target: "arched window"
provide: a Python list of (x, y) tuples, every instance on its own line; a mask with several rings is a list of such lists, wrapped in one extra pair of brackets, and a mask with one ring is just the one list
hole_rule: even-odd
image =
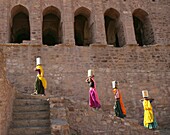
[(18, 5), (14, 7), (11, 11), (12, 22), (11, 29), (11, 34), (10, 39), (11, 41), (9, 42), (14, 43), (22, 43), (24, 39), (25, 40), (30, 40), (30, 28), (29, 17), (29, 13), (27, 9), (23, 6), (22, 5)]
[(62, 34), (61, 36), (62, 31), (61, 22), (60, 15), (61, 17), (60, 11), (56, 8), (52, 6), (50, 7), (48, 7), (44, 10), (43, 15), (43, 29), (42, 27), (43, 35), (42, 33), (43, 39), (43, 44), (50, 45), (48, 46), (53, 46), (53, 45), (61, 43), (62, 39)]
[(106, 36), (107, 44), (114, 45), (116, 47), (120, 47), (124, 45), (125, 45), (125, 39), (124, 34), (123, 25), (120, 19), (119, 18), (120, 15), (118, 11), (112, 8), (111, 8), (107, 10), (106, 11), (104, 14), (105, 24), (105, 28)]
[(133, 13), (133, 21), (135, 33), (137, 43), (141, 46), (146, 45), (153, 44), (155, 43), (154, 39), (154, 35), (153, 31), (152, 26), (149, 19), (148, 13), (141, 9), (136, 9)]
[(91, 14), (89, 10), (86, 8), (82, 7), (78, 9), (77, 9), (75, 13), (74, 26), (74, 32), (75, 40), (75, 44), (79, 46), (88, 46), (92, 41), (91, 36), (91, 32), (92, 28), (90, 28), (90, 14)]

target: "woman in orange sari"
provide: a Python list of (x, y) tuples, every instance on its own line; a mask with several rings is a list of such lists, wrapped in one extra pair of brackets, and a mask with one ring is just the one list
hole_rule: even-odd
[(112, 92), (114, 93), (115, 97), (115, 103), (114, 107), (115, 115), (118, 117), (122, 118), (126, 117), (126, 110), (124, 106), (121, 93), (119, 89), (118, 88), (118, 81), (113, 81), (112, 84), (113, 88)]

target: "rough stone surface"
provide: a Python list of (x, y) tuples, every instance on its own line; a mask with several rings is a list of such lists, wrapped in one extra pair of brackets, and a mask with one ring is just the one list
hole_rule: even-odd
[[(91, 127), (81, 123), (87, 123), (90, 118), (94, 115), (96, 120), (100, 120), (104, 119), (101, 124), (104, 128), (111, 123), (115, 126), (115, 118), (111, 119), (106, 117), (113, 113), (114, 98), (112, 92), (111, 83), (114, 79), (119, 81), (124, 103), (127, 110), (127, 122), (125, 121), (124, 126), (118, 123), (120, 127), (123, 126), (119, 131), (114, 129), (115, 134), (119, 134), (124, 132), (138, 134), (141, 130), (141, 134), (145, 134), (143, 129), (138, 127), (127, 130), (127, 127), (132, 124), (129, 120), (138, 124), (142, 124), (143, 114), (143, 107), (139, 101), (142, 96), (141, 91), (148, 88), (150, 97), (154, 98), (153, 106), (155, 115), (160, 129), (164, 129), (162, 133), (169, 134), (170, 119), (169, 115), (170, 109), (169, 103), (170, 99), (170, 29), (169, 17), (170, 0), (74, 0), (36, 0), (32, 1), (26, 0), (0, 0), (0, 79), (0, 135), (6, 135), (11, 118), (14, 95), (15, 91), (12, 87), (20, 92), (29, 94), (33, 92), (36, 74), (33, 69), (35, 68), (35, 60), (36, 56), (41, 56), (46, 78), (48, 82), (48, 87), (45, 94), (55, 97), (51, 101), (51, 110), (50, 114), (51, 120), (52, 134), (66, 134), (73, 133), (77, 134), (81, 133), (86, 134), (87, 129), (92, 129), (94, 134), (113, 134), (109, 127), (104, 131), (98, 126)], [(94, 69), (97, 88), (102, 105), (102, 109), (106, 114), (102, 112), (97, 113), (87, 110), (88, 94), (88, 86), (85, 82), (88, 69)], [(90, 43), (90, 47), (84, 46), (76, 46), (75, 29), (75, 19), (77, 15), (84, 15), (88, 21), (86, 27), (87, 31), (83, 31), (85, 43)], [(143, 24), (144, 35), (143, 40), (146, 43), (142, 47), (137, 45), (137, 43), (133, 21), (133, 17), (137, 17)], [(42, 45), (44, 39), (43, 36), (48, 28), (54, 27), (58, 40), (55, 46)], [(44, 28), (44, 18), (49, 14), (55, 15), (57, 19), (51, 20), (57, 22), (57, 26), (53, 27), (53, 25), (47, 24)], [(21, 44), (10, 43), (14, 37), (23, 35), (22, 31), (25, 31), (30, 40), (23, 40)], [(112, 24), (115, 31), (108, 36), (109, 28), (106, 31), (106, 15), (115, 21)], [(56, 98), (57, 96), (69, 97), (69, 100), (74, 99), (67, 104), (75, 103), (75, 106), (70, 106), (64, 105), (64, 101)], [(118, 38), (120, 47), (114, 47), (116, 38)], [(73, 112), (74, 121), (68, 118)], [(81, 101), (81, 105), (76, 106), (77, 100)], [(88, 119), (83, 119), (83, 115), (88, 116)], [(22, 21), (24, 15), (27, 22)], [(73, 125), (77, 128), (72, 131)], [(112, 36), (112, 34), (117, 34), (117, 37)], [(18, 30), (21, 25), (23, 29)], [(21, 31), (21, 35), (16, 33)], [(154, 131), (150, 134), (156, 134)]]
[[(149, 29), (153, 29), (153, 33), (148, 34), (148, 39), (151, 35), (154, 37), (155, 43), (162, 44), (169, 44), (170, 34), (169, 27), (170, 29), (169, 18), (170, 20), (169, 14), (169, 10), (170, 4), (169, 0), (135, 0), (101, 0), (95, 1), (89, 0), (83, 1), (85, 0), (49, 0), (51, 1), (43, 0), (45, 1), (39, 0), (34, 1), (22, 0), (0, 0), (1, 4), (0, 9), (1, 13), (0, 20), (0, 30), (1, 28), (0, 37), (0, 43), (10, 43), (11, 33), (16, 32), (11, 30), (13, 22), (13, 18), (17, 13), (21, 11), (27, 14), (29, 18), (30, 32), (30, 41), (22, 41), (25, 43), (30, 44), (38, 44), (42, 43), (42, 34), (45, 29), (42, 29), (43, 23), (43, 18), (50, 10), (53, 14), (53, 9), (56, 8), (58, 18), (61, 20), (59, 24), (58, 23), (60, 34), (58, 35), (62, 43), (75, 43), (74, 36), (74, 18), (78, 10), (79, 10), (81, 14), (86, 14), (84, 7), (90, 12), (90, 28), (92, 36), (92, 43), (101, 43), (106, 44), (106, 35), (104, 25), (104, 15), (107, 10), (111, 8), (116, 10), (120, 15), (120, 20), (123, 24), (121, 29), (123, 28), (124, 33), (124, 37), (126, 41), (125, 43), (129, 44), (136, 43), (135, 38), (133, 24), (133, 18), (132, 16), (135, 11), (139, 9), (140, 10), (137, 14), (137, 16), (144, 20), (143, 15), (146, 13), (149, 17), (150, 25), (145, 27)], [(18, 5), (23, 7), (19, 11)], [(118, 34), (118, 36), (123, 36), (122, 34)], [(144, 12), (139, 12), (142, 10)]]
[[(6, 65), (7, 77), (10, 83), (19, 91), (25, 93), (32, 93), (34, 88), (34, 83), (36, 75), (34, 71), (35, 63), (35, 58), (37, 55), (42, 57), (42, 61), (45, 73), (45, 77), (48, 82), (48, 86), (46, 93), (53, 96), (64, 96), (83, 101), (88, 103), (88, 86), (85, 82), (87, 75), (87, 70), (91, 68), (95, 70), (95, 79), (97, 84), (97, 88), (100, 100), (101, 100), (102, 108), (107, 111), (113, 111), (114, 99), (111, 90), (111, 82), (116, 79), (120, 81), (120, 90), (122, 91), (124, 104), (127, 110), (127, 118), (135, 120), (140, 124), (142, 123), (143, 115), (143, 109), (142, 105), (139, 101), (142, 97), (141, 91), (148, 88), (150, 97), (154, 98), (153, 107), (156, 118), (160, 127), (163, 128), (169, 128), (169, 114), (170, 110), (169, 103), (169, 85), (170, 75), (169, 71), (170, 67), (170, 46), (157, 45), (145, 47), (140, 47), (135, 45), (127, 46), (120, 48), (116, 48), (112, 46), (102, 45), (92, 45), (89, 47), (80, 47), (69, 45), (62, 45), (51, 47), (45, 46), (23, 45), (2, 45), (0, 47), (6, 57)], [(74, 107), (69, 107), (70, 110), (74, 110)], [(78, 117), (76, 121), (81, 121)]]
[(0, 49), (0, 135), (5, 135), (7, 134), (7, 130), (9, 126), (9, 122), (11, 121), (12, 107), (13, 103), (14, 95), (15, 90), (11, 87), (10, 83), (7, 81), (6, 76), (6, 66), (4, 57), (2, 52)]
[(68, 124), (67, 120), (66, 107), (64, 103), (64, 98), (54, 97), (56, 98), (52, 97), (54, 98), (49, 98), (50, 107), (50, 111), (51, 127), (51, 134), (54, 135), (68, 135), (72, 134), (70, 132), (69, 122)]
[[(64, 100), (60, 98), (57, 99), (61, 99), (65, 108), (66, 115), (64, 123), (58, 120), (57, 121), (58, 126), (53, 126), (52, 129), (54, 131), (58, 131), (56, 130), (62, 131), (60, 127), (64, 128), (62, 126), (67, 125), (65, 129), (64, 132), (53, 132), (56, 135), (68, 135), (68, 133), (71, 135), (114, 135), (112, 134), (120, 135), (124, 135), (125, 133), (128, 135), (146, 135), (144, 134), (153, 135), (158, 135), (160, 134), (159, 130), (149, 130), (140, 125), (135, 121), (134, 120), (125, 118), (126, 119), (121, 119), (114, 116), (113, 112), (109, 112), (102, 109), (101, 109), (97, 111), (92, 111), (88, 106), (87, 102), (83, 102), (79, 100), (74, 100), (67, 97), (65, 97)], [(59, 102), (53, 102), (53, 105), (60, 107), (58, 105)], [(54, 101), (54, 97), (52, 100), (51, 99), (49, 100)], [(69, 124), (69, 129), (68, 127)]]

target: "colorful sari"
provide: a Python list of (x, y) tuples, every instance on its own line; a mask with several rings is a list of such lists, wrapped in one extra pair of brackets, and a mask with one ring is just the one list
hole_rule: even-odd
[(122, 118), (126, 117), (126, 110), (123, 103), (122, 96), (120, 92), (120, 90), (119, 90), (115, 88), (114, 90), (113, 88), (113, 92), (115, 96), (115, 101), (116, 99), (114, 107), (115, 115), (118, 117)]
[(44, 91), (47, 87), (47, 83), (45, 78), (44, 77), (44, 73), (43, 69), (41, 65), (37, 65), (36, 67), (36, 71), (38, 71), (38, 72), (35, 84), (35, 92), (38, 94), (45, 94), (45, 91)]
[(91, 77), (91, 79), (94, 83), (94, 87), (90, 87), (89, 92), (89, 106), (95, 108), (95, 109), (99, 109), (101, 107), (100, 102), (96, 88), (96, 84), (93, 77), (92, 79)]
[(144, 126), (145, 127), (149, 129), (154, 129), (158, 126), (155, 118), (153, 113), (152, 106), (150, 100), (145, 99), (143, 100), (144, 114), (144, 118), (143, 122)]

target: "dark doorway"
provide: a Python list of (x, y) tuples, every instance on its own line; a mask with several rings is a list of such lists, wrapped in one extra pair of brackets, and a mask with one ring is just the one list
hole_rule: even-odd
[(43, 31), (43, 44), (45, 44), (51, 46), (61, 43), (61, 29), (60, 24), (61, 26), (60, 21), (60, 14), (59, 10), (54, 7), (49, 7), (45, 9), (43, 13), (43, 29), (42, 27)]
[(17, 6), (13, 8), (12, 13), (12, 18), (13, 16), (12, 20), (11, 35), (11, 41), (9, 42), (14, 43), (22, 43), (24, 39), (25, 40), (30, 40), (30, 29), (29, 18), (27, 9), (20, 5), (21, 6)]

